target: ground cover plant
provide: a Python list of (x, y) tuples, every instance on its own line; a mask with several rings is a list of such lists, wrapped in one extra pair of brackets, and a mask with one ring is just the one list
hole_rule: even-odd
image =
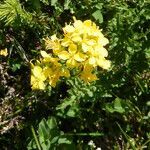
[(0, 149), (5, 150), (27, 149), (32, 150), (36, 149), (41, 150), (69, 149), (101, 150), (124, 150), (131, 149), (135, 150), (150, 149), (150, 81), (150, 8), (150, 4), (149, 0), (64, 0), (1, 0), (0, 3)]

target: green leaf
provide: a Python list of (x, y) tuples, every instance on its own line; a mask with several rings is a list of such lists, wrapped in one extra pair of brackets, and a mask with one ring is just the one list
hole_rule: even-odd
[(70, 8), (69, 5), (71, 1), (69, 0), (65, 0), (64, 7), (65, 10), (68, 10)]
[(41, 142), (43, 139), (43, 141), (49, 138), (50, 138), (50, 133), (49, 135), (50, 130), (49, 126), (47, 124), (45, 119), (42, 119), (42, 120), (39, 124), (38, 132), (40, 137), (41, 137)]
[(20, 64), (14, 63), (16, 64), (12, 64), (12, 68), (11, 68), (14, 73), (15, 71), (21, 68), (21, 64)]
[(59, 137), (60, 136), (56, 136), (52, 139), (51, 140), (51, 144), (54, 144), (58, 141)]
[(55, 118), (54, 117), (50, 117), (49, 119), (48, 117), (47, 123), (48, 125), (50, 130), (51, 130), (55, 128), (57, 128), (57, 123)]
[(74, 96), (73, 96), (69, 99), (65, 99), (64, 102), (57, 106), (56, 110), (60, 110), (58, 109), (62, 110), (66, 108), (68, 106), (72, 105), (73, 104), (76, 97)]
[(124, 113), (125, 111), (125, 110), (122, 105), (122, 99), (118, 98), (117, 98), (110, 104), (106, 104), (105, 106), (105, 110), (106, 110), (111, 113), (117, 112), (120, 113)]
[(70, 117), (75, 117), (76, 113), (76, 111), (75, 110), (70, 108), (67, 112), (66, 115)]
[(49, 0), (39, 0), (42, 2), (46, 5), (49, 5)]
[(50, 150), (51, 146), (51, 141), (49, 140), (45, 140), (42, 144), (41, 142), (41, 146), (43, 150)]
[(37, 148), (36, 145), (35, 140), (33, 138), (29, 143), (27, 147), (28, 150), (32, 150)]
[(57, 4), (58, 0), (51, 0), (51, 6), (55, 6)]
[(71, 141), (66, 138), (59, 138), (58, 143), (59, 144), (71, 144)]
[(122, 100), (118, 98), (116, 98), (114, 102), (114, 109), (116, 112), (123, 113), (125, 112), (125, 110), (122, 106), (121, 102)]
[(97, 10), (93, 13), (92, 14), (92, 15), (95, 19), (96, 20), (100, 23), (104, 22), (103, 21), (103, 17), (101, 11), (102, 10)]
[(112, 105), (113, 104), (106, 104), (105, 108), (108, 112), (113, 113), (115, 111)]
[(39, 11), (41, 7), (40, 2), (40, 0), (31, 0), (31, 1), (33, 5), (33, 7), (34, 9)]
[(101, 8), (102, 10), (103, 3), (99, 3), (95, 5), (96, 8), (100, 10)]

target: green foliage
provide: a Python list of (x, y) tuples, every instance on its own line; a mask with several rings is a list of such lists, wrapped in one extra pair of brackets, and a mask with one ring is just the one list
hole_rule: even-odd
[[(60, 149), (60, 147), (66, 149), (92, 149), (92, 147), (88, 146), (88, 142), (92, 140), (96, 145), (95, 149), (99, 147), (103, 149), (149, 149), (150, 145), (150, 110), (149, 112), (150, 104), (150, 66), (150, 30), (149, 26), (150, 22), (150, 0), (73, 0), (75, 1), (67, 0), (61, 1), (57, 0), (3, 0), (0, 5), (0, 49), (8, 48), (8, 57), (0, 57), (0, 137), (1, 149)], [(100, 79), (90, 84), (86, 84), (77, 78), (72, 77), (68, 80), (63, 79), (56, 88), (49, 87), (44, 91), (32, 91), (30, 85), (30, 66), (28, 62), (39, 58), (39, 50), (46, 49), (42, 38), (56, 34), (61, 36), (62, 32), (62, 28), (65, 24), (71, 22), (73, 16), (81, 20), (90, 19), (100, 26), (104, 35), (109, 39), (109, 43), (107, 47), (109, 60), (112, 62), (111, 70), (107, 71), (99, 69), (95, 72)]]
[(122, 100), (118, 98), (117, 98), (113, 101), (114, 102), (110, 104), (106, 104), (106, 108), (105, 108), (108, 112), (112, 113), (116, 112), (120, 113), (124, 113), (125, 111), (124, 107), (122, 105)]
[(57, 126), (57, 123), (55, 118), (54, 117), (50, 117), (46, 122), (46, 119), (42, 119), (40, 123), (39, 122), (38, 132), (37, 130), (38, 134), (37, 136), (36, 133), (32, 125), (31, 129), (33, 134), (33, 137), (35, 138), (31, 139), (31, 140), (29, 144), (28, 145), (28, 150), (38, 149), (41, 150), (51, 150), (51, 149), (53, 150), (59, 148), (61, 145), (61, 148), (65, 148), (65, 144), (71, 144), (71, 141), (65, 137), (63, 132), (60, 132)]
[(4, 3), (1, 3), (0, 8), (0, 20), (5, 20), (3, 21), (7, 24), (5, 25), (16, 24), (16, 25), (19, 24), (20, 22), (22, 23), (31, 22), (32, 18), (32, 15), (24, 10), (21, 5), (19, 1), (20, 0), (5, 0)]

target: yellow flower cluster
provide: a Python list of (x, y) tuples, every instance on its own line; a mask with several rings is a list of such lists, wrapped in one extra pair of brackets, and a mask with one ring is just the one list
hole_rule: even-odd
[(66, 25), (63, 29), (64, 34), (62, 39), (57, 38), (56, 35), (51, 36), (50, 40), (49, 38), (45, 39), (46, 47), (47, 50), (50, 50), (49, 53), (45, 52), (46, 51), (41, 51), (42, 58), (40, 62), (38, 60), (37, 62), (37, 66), (32, 64), (32, 68), (31, 83), (33, 89), (44, 89), (45, 87), (45, 81), (48, 80), (49, 84), (53, 87), (57, 86), (56, 85), (57, 80), (58, 81), (60, 77), (64, 76), (65, 77), (69, 77), (72, 70), (75, 70), (80, 78), (84, 81), (87, 82), (91, 82), (97, 80), (97, 76), (93, 73), (96, 67), (100, 67), (104, 69), (108, 69), (110, 66), (110, 61), (105, 59), (106, 56), (107, 58), (108, 53), (106, 49), (103, 47), (109, 42), (107, 38), (105, 38), (100, 29), (91, 20), (87, 20), (83, 22), (80, 20), (76, 20), (74, 17), (74, 23), (72, 24)]
[(53, 87), (57, 86), (56, 85), (57, 80), (58, 81), (60, 77), (64, 76), (65, 77), (69, 77), (70, 75), (70, 73), (68, 69), (60, 63), (58, 61), (60, 60), (57, 58), (51, 56), (53, 55), (48, 54), (44, 51), (41, 51), (42, 58), (41, 60), (36, 62), (36, 65), (34, 65), (31, 63), (31, 81), (32, 89), (45, 89), (46, 84), (45, 86), (46, 81)]

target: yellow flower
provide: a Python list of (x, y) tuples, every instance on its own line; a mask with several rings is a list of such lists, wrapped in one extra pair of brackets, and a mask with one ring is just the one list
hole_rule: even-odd
[(61, 72), (61, 76), (68, 77), (70, 77), (70, 73), (68, 69), (66, 68), (62, 68)]
[(5, 56), (5, 58), (8, 54), (7, 48), (0, 50), (0, 55)]
[(43, 89), (45, 88), (45, 84), (48, 83), (53, 87), (55, 87), (58, 81), (63, 77), (69, 78), (72, 71), (78, 73), (80, 78), (87, 83), (97, 80), (97, 76), (93, 73), (96, 68), (100, 67), (104, 69), (109, 69), (110, 65), (111, 64), (109, 60), (105, 60), (108, 55), (108, 51), (103, 47), (110, 42), (104, 36), (99, 28), (95, 23), (90, 20), (86, 20), (82, 22), (81, 20), (77, 20), (74, 16), (74, 23), (72, 24), (66, 25), (63, 29), (64, 35), (63, 33), (63, 38), (57, 38), (55, 34), (50, 37), (45, 39), (46, 49), (51, 49), (50, 53), (49, 53), (45, 51), (41, 51), (41, 55), (42, 57), (39, 62), (37, 59), (36, 66), (32, 65), (32, 67), (31, 84), (33, 89), (40, 88), (38, 89)]
[(66, 34), (65, 36), (61, 41), (61, 46), (63, 47), (67, 47), (71, 44), (73, 44), (73, 43)]
[(86, 55), (85, 55), (82, 53), (77, 51), (77, 45), (73, 44), (70, 44), (68, 50), (69, 51), (63, 51), (58, 54), (58, 57), (63, 60), (67, 60), (66, 63), (67, 66), (71, 68), (78, 67), (78, 62), (82, 62), (86, 59)]
[(48, 38), (44, 39), (45, 41), (46, 49), (54, 49), (52, 50), (56, 49), (54, 50), (59, 50), (61, 46), (60, 43), (60, 39), (57, 38), (55, 34), (53, 35), (52, 35), (50, 39)]
[(44, 66), (43, 73), (46, 78), (47, 78), (53, 74), (53, 72), (52, 68), (51, 68), (47, 66), (45, 68)]
[(92, 65), (91, 65), (86, 62), (83, 67), (83, 71), (81, 73), (79, 77), (85, 82), (87, 83), (92, 82), (98, 79), (96, 75), (92, 73), (94, 69)]
[(55, 87), (57, 82), (58, 82), (59, 79), (61, 75), (60, 69), (56, 69), (58, 70), (55, 70), (51, 76), (49, 76), (49, 84), (53, 87)]
[(92, 74), (93, 68), (94, 70), (93, 66), (87, 63), (85, 63), (83, 67), (83, 71), (81, 72), (80, 77), (83, 81), (87, 83), (92, 82), (96, 80), (97, 80), (97, 76), (94, 74)]
[(45, 85), (43, 81), (41, 80), (39, 79), (41, 78), (36, 78), (35, 76), (31, 75), (31, 81), (32, 89), (34, 90), (35, 89), (39, 89), (44, 90), (45, 89)]
[(96, 75), (91, 73), (92, 72), (87, 72), (83, 71), (82, 73), (81, 71), (80, 77), (83, 81), (87, 83), (92, 82), (98, 79)]
[(32, 89), (44, 89), (45, 87), (44, 81), (46, 80), (46, 76), (43, 74), (43, 70), (40, 66), (36, 66), (32, 65), (32, 67), (31, 74), (32, 72), (31, 77), (31, 81)]

